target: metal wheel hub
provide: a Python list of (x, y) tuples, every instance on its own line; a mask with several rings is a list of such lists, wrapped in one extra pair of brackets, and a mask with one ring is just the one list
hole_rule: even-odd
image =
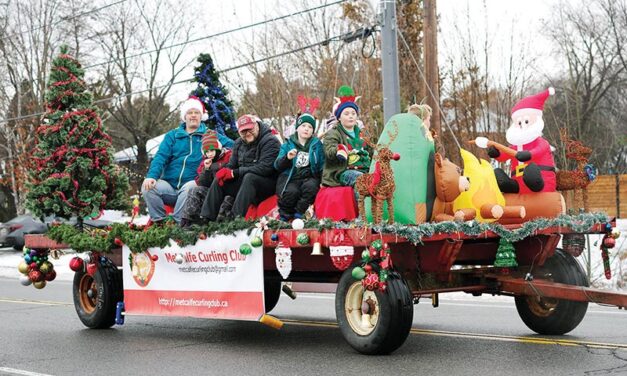
[(79, 289), (80, 303), (82, 308), (85, 312), (89, 314), (95, 311), (97, 305), (97, 301), (98, 293), (96, 283), (94, 279), (88, 274), (85, 274), (81, 279), (79, 285)]
[(360, 282), (354, 282), (349, 288), (346, 295), (345, 304), (345, 314), (348, 322), (351, 328), (356, 334), (365, 336), (373, 332), (378, 322), (380, 310), (379, 303), (375, 293), (376, 292), (365, 290)]

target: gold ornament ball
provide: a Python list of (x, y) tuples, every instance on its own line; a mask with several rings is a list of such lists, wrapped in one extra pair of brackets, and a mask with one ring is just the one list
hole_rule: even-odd
[(46, 286), (47, 282), (44, 280), (43, 281), (33, 282), (33, 286), (37, 289), (42, 289)]
[(30, 268), (28, 264), (27, 264), (23, 261), (21, 261), (18, 266), (18, 271), (22, 274), (28, 274), (30, 270)]
[(49, 273), (52, 269), (50, 266), (50, 263), (46, 262), (43, 262), (39, 269), (43, 274), (45, 274)]

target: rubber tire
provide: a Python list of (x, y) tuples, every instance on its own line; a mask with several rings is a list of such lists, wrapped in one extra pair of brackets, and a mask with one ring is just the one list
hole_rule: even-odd
[[(563, 300), (558, 299), (554, 311), (547, 316), (537, 316), (529, 307), (529, 303), (526, 296), (516, 296), (515, 301), (517, 310), (521, 318), (527, 327), (539, 334), (548, 335), (561, 335), (569, 332), (576, 328), (584, 318), (588, 306), (588, 302), (582, 302)], [(546, 261), (542, 268), (542, 272), (551, 273), (553, 281), (555, 282), (579, 286), (589, 286), (588, 278), (581, 266), (572, 255), (566, 253), (560, 249), (556, 249), (554, 255)]]
[(280, 297), (282, 286), (282, 281), (279, 279), (269, 278), (265, 277), (264, 280), (264, 296), (265, 312), (268, 313), (274, 309), (278, 302)]
[(413, 301), (410, 289), (400, 275), (396, 272), (389, 272), (386, 292), (375, 291), (375, 295), (378, 301), (380, 310), (378, 322), (373, 331), (367, 335), (361, 335), (354, 332), (351, 327), (345, 314), (345, 303), (347, 291), (352, 284), (362, 282), (355, 280), (352, 276), (352, 267), (344, 272), (337, 286), (335, 304), (337, 321), (342, 334), (349, 345), (362, 354), (371, 355), (379, 355), (391, 353), (400, 347), (405, 341), (410, 332), (413, 320)]
[(81, 280), (86, 273), (85, 271), (76, 272), (73, 281), (73, 297), (75, 309), (80, 320), (86, 327), (94, 329), (102, 329), (109, 328), (115, 324), (116, 312), (116, 307), (118, 302), (123, 301), (123, 287), (122, 272), (114, 265), (109, 260), (107, 263), (99, 265), (93, 277), (95, 281), (98, 290), (97, 305), (94, 311), (90, 313), (86, 312), (81, 303), (79, 287)]

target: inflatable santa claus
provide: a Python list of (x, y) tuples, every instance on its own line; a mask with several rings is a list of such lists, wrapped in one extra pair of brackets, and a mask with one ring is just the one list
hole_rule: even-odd
[(476, 146), (487, 147), (489, 156), (501, 162), (511, 160), (511, 174), (509, 175), (499, 168), (495, 169), (495, 173), (500, 190), (504, 193), (552, 192), (556, 190), (556, 180), (555, 165), (550, 144), (542, 136), (544, 125), (542, 116), (545, 100), (556, 91), (552, 87), (540, 93), (526, 97), (517, 102), (512, 110), (512, 124), (506, 132), (506, 139), (511, 146), (507, 147), (480, 137), (475, 140)]

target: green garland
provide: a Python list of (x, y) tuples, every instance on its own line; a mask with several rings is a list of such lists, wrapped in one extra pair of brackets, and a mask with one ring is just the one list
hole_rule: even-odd
[[(256, 226), (257, 221), (238, 218), (228, 222), (212, 222), (206, 225), (192, 227), (188, 229), (182, 229), (173, 221), (161, 226), (148, 227), (117, 223), (104, 230), (93, 229), (81, 232), (75, 227), (65, 224), (51, 227), (46, 235), (51, 239), (64, 244), (79, 252), (91, 251), (108, 252), (124, 243), (135, 253), (154, 247), (167, 247), (171, 239), (181, 246), (193, 245), (199, 239), (216, 235), (229, 235), (242, 230), (248, 230), (249, 234)], [(372, 230), (377, 233), (397, 235), (415, 244), (422, 243), (422, 238), (441, 233), (451, 234), (460, 232), (472, 236), (478, 236), (487, 231), (494, 232), (503, 239), (512, 243), (533, 235), (537, 231), (552, 227), (568, 228), (575, 232), (584, 233), (597, 224), (606, 224), (610, 219), (605, 213), (583, 213), (576, 215), (564, 215), (551, 219), (541, 218), (526, 222), (514, 230), (509, 230), (499, 223), (455, 222), (425, 223), (417, 225), (408, 225), (396, 224), (371, 226)], [(348, 223), (325, 220), (309, 220), (305, 222), (305, 229), (323, 230), (336, 228), (345, 229), (364, 227), (364, 223), (358, 220)], [(287, 223), (275, 220), (268, 220), (267, 228), (274, 231), (291, 228)]]

